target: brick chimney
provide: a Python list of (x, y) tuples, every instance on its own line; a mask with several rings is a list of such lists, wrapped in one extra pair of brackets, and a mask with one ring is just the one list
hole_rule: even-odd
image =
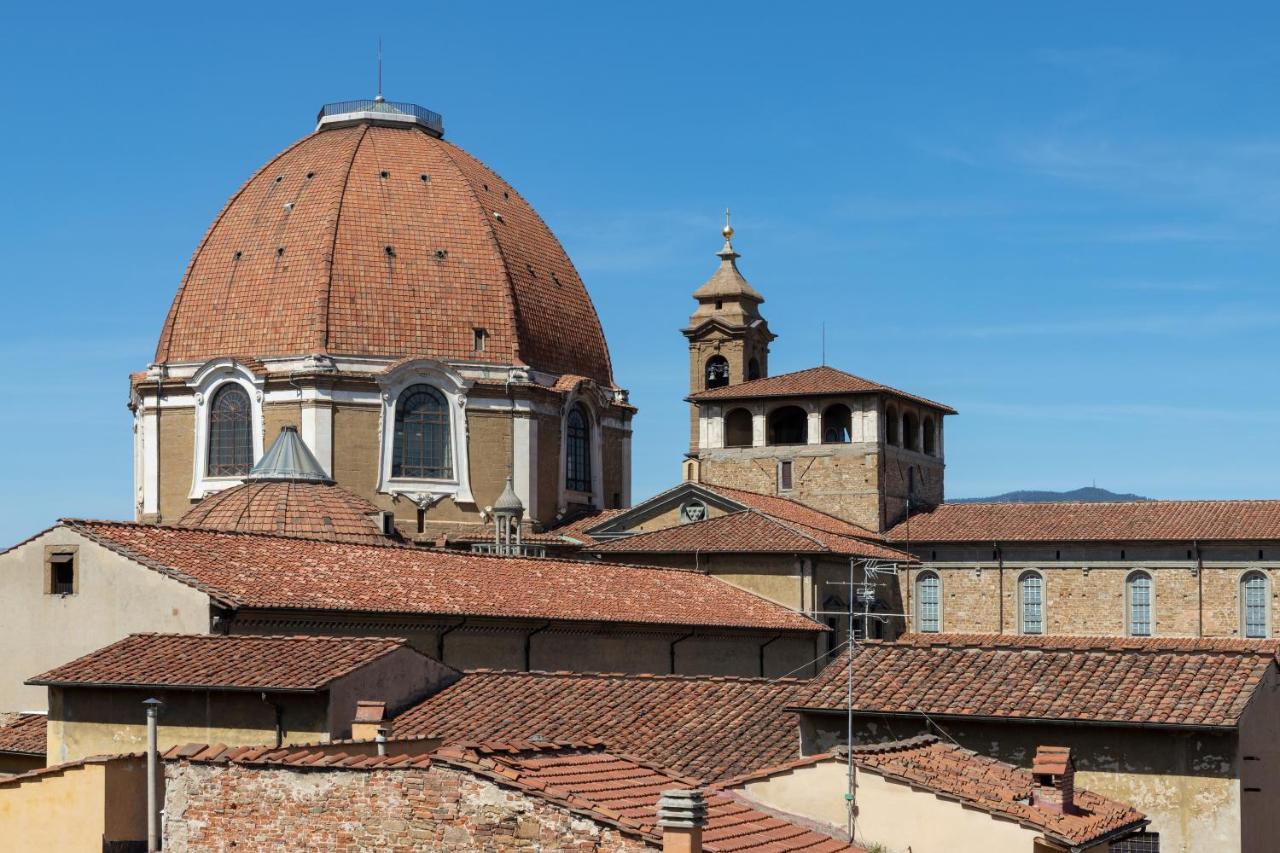
[(1037, 807), (1060, 814), (1071, 814), (1075, 812), (1074, 801), (1074, 761), (1069, 747), (1038, 746), (1032, 765), (1033, 785), (1032, 803)]
[(355, 716), (351, 724), (351, 738), (358, 740), (370, 740), (375, 738), (380, 730), (385, 726), (386, 703), (383, 701), (361, 700), (357, 702)]
[(702, 830), (706, 822), (706, 804), (701, 790), (683, 790), (677, 789), (663, 792), (658, 804), (658, 826), (662, 832), (662, 853), (702, 853)]

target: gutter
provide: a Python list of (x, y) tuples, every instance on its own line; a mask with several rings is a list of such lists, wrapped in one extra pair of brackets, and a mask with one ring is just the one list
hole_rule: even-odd
[[(928, 713), (929, 717), (963, 722), (967, 721), (1068, 726), (1079, 727), (1108, 727), (1165, 730), (1176, 732), (1199, 732), (1217, 734), (1226, 734), (1238, 731), (1238, 725), (1188, 725), (1161, 723), (1029, 717), (1010, 717), (940, 713)], [(845, 717), (847, 712), (843, 709), (786, 705), (784, 711), (825, 716)], [(923, 711), (879, 711), (867, 709), (855, 709), (854, 715), (920, 719)]]

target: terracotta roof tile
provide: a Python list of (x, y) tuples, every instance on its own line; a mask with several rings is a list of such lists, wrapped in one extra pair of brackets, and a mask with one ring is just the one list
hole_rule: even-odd
[(888, 560), (913, 561), (911, 556), (903, 552), (859, 539), (834, 534), (795, 523), (782, 521), (755, 509), (748, 509), (743, 511), (710, 518), (700, 521), (612, 539), (590, 547), (591, 551), (602, 553), (734, 553), (753, 552), (820, 553)]
[(1168, 541), (1263, 540), (1280, 538), (1280, 500), (1165, 501), (944, 504), (911, 517), (888, 532), (890, 541), (936, 542), (1093, 541)]
[[(1266, 672), (1275, 664), (1280, 641), (1179, 638), (1042, 637), (995, 635), (910, 634), (895, 642), (866, 642), (853, 650), (856, 712), (874, 714), (927, 714), (931, 716), (990, 717), (1178, 727), (1233, 728)], [(845, 652), (795, 693), (789, 705), (804, 709), (845, 710), (849, 653)]]
[[(246, 767), (287, 768), (305, 772), (361, 772), (418, 770), (441, 765), (468, 772), (551, 802), (651, 841), (658, 841), (657, 804), (662, 792), (673, 788), (698, 786), (699, 782), (631, 757), (604, 751), (598, 740), (553, 742), (500, 742), (452, 745), (424, 755), (371, 756), (308, 750), (283, 750), (263, 754), (213, 751), (196, 744), (191, 755), (176, 747), (165, 753), (165, 760), (201, 763), (235, 763)], [(793, 853), (825, 851), (866, 852), (863, 848), (753, 809), (725, 795), (713, 792), (708, 795), (708, 825), (704, 832), (704, 848), (711, 853)]]
[(690, 395), (688, 399), (698, 403), (723, 400), (872, 393), (883, 393), (915, 401), (953, 415), (955, 410), (946, 405), (826, 366), (822, 366), (697, 392)]
[(441, 736), (448, 741), (601, 739), (612, 748), (701, 779), (713, 780), (785, 760), (797, 753), (796, 716), (783, 710), (789, 695), (803, 682), (793, 679), (770, 680), (749, 678), (479, 671), (468, 672), (462, 679), (399, 715), (393, 724), (396, 736)]
[(154, 634), (135, 634), (26, 681), (32, 685), (108, 685), (138, 687), (256, 689), (314, 691), (382, 657), (407, 646), (405, 640), (396, 638)]
[(826, 630), (813, 620), (701, 572), (547, 558), (497, 557), (408, 547), (368, 545), (113, 522), (62, 521), (104, 546), (204, 591), (230, 606), (503, 617), (779, 630), (808, 632)]
[[(222, 356), (247, 357), (320, 353), (477, 360), (501, 364), (523, 363), (554, 374), (577, 373), (612, 387), (609, 355), (599, 321), (584, 285), (559, 242), (531, 206), (510, 185), (469, 154), (420, 130), (363, 125), (319, 131), (294, 143), (255, 174), (225, 205), (194, 253), (162, 330), (156, 362), (191, 362)], [(484, 328), (489, 336), (483, 353), (474, 350), (473, 328)]]
[(47, 717), (42, 714), (15, 713), (11, 714), (0, 714), (0, 753), (19, 753), (37, 755), (44, 755), (47, 749), (46, 728)]
[(336, 485), (310, 482), (262, 481), (244, 483), (209, 496), (190, 509), (175, 525), (180, 527), (252, 533), (261, 533), (333, 541), (376, 544), (388, 541), (375, 519), (380, 509), (362, 498)]
[(1057, 813), (1033, 803), (1032, 792), (1035, 786), (1031, 771), (981, 756), (958, 746), (927, 737), (900, 748), (871, 751), (855, 749), (854, 760), (857, 765), (935, 792), (959, 798), (968, 804), (1041, 830), (1058, 840), (1073, 844), (1084, 844), (1103, 839), (1123, 829), (1137, 829), (1146, 821), (1145, 815), (1128, 805), (1079, 788), (1074, 791), (1075, 812), (1067, 814)]
[(837, 535), (882, 542), (883, 537), (880, 533), (833, 516), (795, 500), (717, 485), (699, 483), (701, 487), (744, 505), (778, 518)]

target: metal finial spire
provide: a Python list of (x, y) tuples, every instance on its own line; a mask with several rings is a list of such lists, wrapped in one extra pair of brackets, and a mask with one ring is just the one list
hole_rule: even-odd
[(731, 217), (731, 213), (729, 208), (725, 208), (725, 225), (722, 232), (726, 240), (730, 240), (734, 234), (734, 230), (731, 225), (730, 221)]
[(378, 42), (377, 69), (377, 93), (374, 101), (380, 103), (385, 100), (382, 93), (382, 39), (379, 35)]

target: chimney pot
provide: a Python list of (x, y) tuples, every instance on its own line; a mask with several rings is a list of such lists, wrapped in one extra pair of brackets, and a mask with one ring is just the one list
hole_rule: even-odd
[(663, 792), (658, 804), (658, 825), (662, 831), (663, 853), (702, 853), (702, 830), (706, 823), (706, 804), (702, 791), (698, 789), (676, 789)]
[(1033, 787), (1033, 804), (1038, 807), (1055, 813), (1070, 814), (1075, 812), (1074, 801), (1074, 761), (1069, 747), (1039, 746), (1032, 763)]

